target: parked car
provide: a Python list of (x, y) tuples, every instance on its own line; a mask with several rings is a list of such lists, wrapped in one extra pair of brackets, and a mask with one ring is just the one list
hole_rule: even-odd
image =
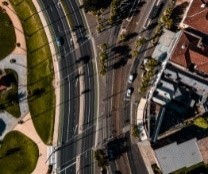
[(127, 97), (130, 97), (132, 93), (132, 88), (128, 88), (126, 94)]
[(132, 84), (131, 83), (133, 82), (134, 78), (135, 77), (131, 74), (130, 74), (128, 79), (128, 83)]

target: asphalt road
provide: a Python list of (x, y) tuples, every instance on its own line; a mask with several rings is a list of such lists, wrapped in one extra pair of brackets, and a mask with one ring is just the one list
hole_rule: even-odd
[[(95, 96), (94, 81), (94, 77), (93, 66), (92, 62), (93, 54), (91, 51), (92, 47), (90, 40), (86, 39), (86, 34), (84, 31), (84, 24), (82, 20), (82, 16), (78, 12), (74, 13), (78, 7), (75, 1), (66, 1), (68, 7), (71, 12), (72, 10), (72, 15), (75, 25), (80, 27), (75, 31), (78, 37), (78, 42), (80, 46), (78, 49), (74, 50), (74, 46), (71, 42), (71, 35), (69, 27), (65, 16), (63, 10), (57, 0), (44, 0), (42, 2), (44, 6), (52, 28), (53, 28), (55, 37), (64, 37), (64, 43), (59, 49), (58, 55), (61, 57), (59, 61), (60, 73), (62, 88), (62, 94), (61, 98), (62, 102), (61, 109), (62, 113), (61, 113), (63, 125), (60, 137), (62, 146), (61, 145), (59, 164), (61, 173), (76, 173), (76, 163), (75, 163), (77, 155), (84, 154), (84, 157), (81, 156), (81, 168), (83, 172), (83, 170), (91, 173), (92, 168), (89, 164), (92, 159), (92, 155), (87, 151), (93, 146), (94, 142), (94, 128), (93, 124), (94, 118), (94, 100)], [(85, 92), (80, 94), (85, 96), (85, 112), (84, 123), (81, 127), (77, 127), (79, 118), (79, 103), (80, 103), (79, 99), (80, 95), (78, 79), (79, 75), (77, 68), (81, 66), (83, 69), (83, 74), (85, 83), (84, 86)], [(78, 63), (75, 61), (86, 55), (90, 57), (89, 62), (82, 63), (82, 61)], [(79, 135), (77, 133), (77, 129), (83, 129), (83, 134)], [(82, 147), (80, 152), (79, 146)]]
[(94, 133), (95, 128), (94, 124), (95, 118), (94, 116), (95, 112), (95, 107), (94, 109), (95, 103), (95, 96), (94, 79), (95, 75), (93, 71), (93, 62), (91, 61), (94, 56), (92, 50), (92, 45), (91, 41), (87, 38), (87, 31), (79, 6), (76, 1), (77, 0), (65, 0), (67, 3), (68, 8), (71, 13), (71, 17), (75, 26), (75, 30), (77, 38), (77, 42), (79, 43), (80, 47), (80, 52), (82, 56), (88, 56), (91, 58), (89, 62), (86, 63), (86, 66), (83, 67), (84, 71), (85, 91), (85, 101), (84, 122), (82, 128), (84, 132), (83, 131), (83, 136), (81, 144), (80, 166), (79, 173), (93, 173), (93, 167), (92, 163), (93, 159), (92, 152), (92, 148), (94, 145), (95, 131)]
[[(145, 43), (140, 49), (140, 53), (138, 57), (133, 61), (128, 60), (127, 64), (118, 68), (113, 70), (107, 74), (107, 85), (109, 89), (107, 91), (109, 96), (114, 96), (109, 99), (113, 101), (108, 101), (107, 106), (107, 115), (110, 114), (111, 118), (107, 125), (109, 130), (108, 134), (112, 134), (112, 130), (116, 129), (116, 134), (118, 135), (123, 134), (123, 128), (129, 125), (131, 109), (131, 98), (126, 97), (126, 89), (132, 85), (128, 84), (127, 82), (129, 74), (129, 70), (133, 74), (137, 73), (137, 69), (143, 60), (145, 53), (145, 51), (150, 44)], [(141, 154), (138, 149), (135, 145), (131, 145), (129, 150), (127, 154), (129, 160), (129, 164), (132, 173), (144, 173), (142, 174), (148, 173)], [(138, 29), (135, 31), (140, 34), (144, 30), (143, 26), (148, 18), (150, 13), (150, 7), (152, 6), (151, 1), (147, 1), (143, 8), (142, 8), (135, 25)], [(127, 161), (124, 154), (120, 159), (116, 160), (116, 165), (118, 171), (119, 170), (123, 173), (129, 173), (128, 166), (125, 166)], [(115, 164), (112, 162), (111, 168), (115, 171)], [(146, 36), (152, 32), (148, 31), (143, 33)], [(135, 161), (135, 155), (136, 153), (137, 160)], [(137, 88), (133, 90), (137, 93)], [(131, 28), (131, 24), (127, 27)], [(132, 67), (131, 65), (129, 62), (132, 62)], [(129, 134), (127, 136), (130, 140)], [(115, 61), (111, 63), (115, 63)], [(110, 84), (112, 86), (108, 86)]]
[[(78, 124), (79, 106), (79, 97), (77, 97), (79, 94), (79, 85), (75, 86), (76, 83), (69, 83), (75, 80), (76, 75), (78, 74), (76, 65), (75, 64), (75, 52), (70, 53), (73, 48), (73, 46), (71, 43), (70, 29), (69, 28), (66, 19), (64, 18), (64, 14), (62, 10), (56, 1), (45, 0), (41, 2), (44, 4), (44, 5), (48, 14), (49, 20), (50, 18), (51, 25), (54, 31), (55, 37), (64, 37), (64, 42), (63, 46), (59, 50), (59, 54), (61, 55), (61, 59), (59, 61), (61, 83), (62, 85), (62, 97), (61, 95), (63, 105), (61, 105), (62, 115), (64, 121), (61, 140), (61, 144), (65, 144), (69, 139), (73, 137), (75, 125)], [(73, 164), (76, 154), (76, 143), (72, 143), (66, 147), (61, 149), (60, 155), (61, 157), (59, 162), (61, 167), (68, 165), (68, 161)], [(73, 165), (72, 168), (76, 168)]]

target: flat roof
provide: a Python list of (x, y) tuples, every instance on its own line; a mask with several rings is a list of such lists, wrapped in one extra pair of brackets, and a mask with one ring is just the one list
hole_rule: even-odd
[(199, 163), (203, 161), (203, 159), (201, 153), (197, 144), (197, 142), (196, 138), (190, 140), (180, 144), (178, 144), (175, 142), (168, 145), (155, 150), (155, 153), (162, 171), (163, 173), (164, 174), (168, 174), (184, 167), (189, 167)]
[(171, 52), (173, 44), (176, 38), (176, 33), (172, 32), (169, 30), (164, 29), (164, 33), (162, 34), (156, 47), (152, 55), (153, 58), (159, 61), (163, 61), (167, 56), (167, 54)]

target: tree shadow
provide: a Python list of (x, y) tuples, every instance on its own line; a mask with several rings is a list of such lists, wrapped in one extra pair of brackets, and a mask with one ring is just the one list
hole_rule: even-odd
[(185, 10), (189, 4), (188, 2), (185, 2), (179, 5), (174, 8), (172, 13), (171, 15), (171, 19), (173, 19), (174, 27), (173, 25), (173, 30), (177, 30), (180, 22), (181, 22), (182, 18), (183, 18), (183, 14)]
[(110, 50), (115, 54), (124, 55), (125, 55), (129, 53), (130, 51), (130, 49), (128, 45), (119, 45), (114, 47)]
[(115, 69), (117, 69), (125, 65), (126, 65), (127, 62), (130, 57), (130, 49), (128, 45), (119, 45), (114, 47), (110, 50), (113, 52), (113, 58), (115, 58), (115, 56), (119, 57), (120, 59), (112, 65), (108, 67), (108, 70)]
[(114, 63), (110, 69), (118, 69), (126, 65), (128, 60), (130, 56), (129, 54), (129, 56), (125, 58), (121, 58), (118, 62)]
[(21, 151), (21, 148), (17, 147), (9, 149), (8, 149), (5, 156), (8, 156), (18, 152)]
[(155, 23), (151, 23), (147, 28), (147, 30), (153, 30), (158, 24), (158, 22), (153, 22)]
[(125, 41), (128, 41), (132, 39), (137, 36), (138, 36), (138, 33), (136, 32), (131, 33), (127, 34)]

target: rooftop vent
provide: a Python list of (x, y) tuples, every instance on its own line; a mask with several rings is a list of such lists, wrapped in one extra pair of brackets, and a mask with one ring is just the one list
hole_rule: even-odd
[(185, 49), (187, 47), (183, 44), (182, 43), (181, 49)]
[(201, 3), (201, 8), (205, 8), (206, 6), (207, 5), (203, 3), (202, 5)]

